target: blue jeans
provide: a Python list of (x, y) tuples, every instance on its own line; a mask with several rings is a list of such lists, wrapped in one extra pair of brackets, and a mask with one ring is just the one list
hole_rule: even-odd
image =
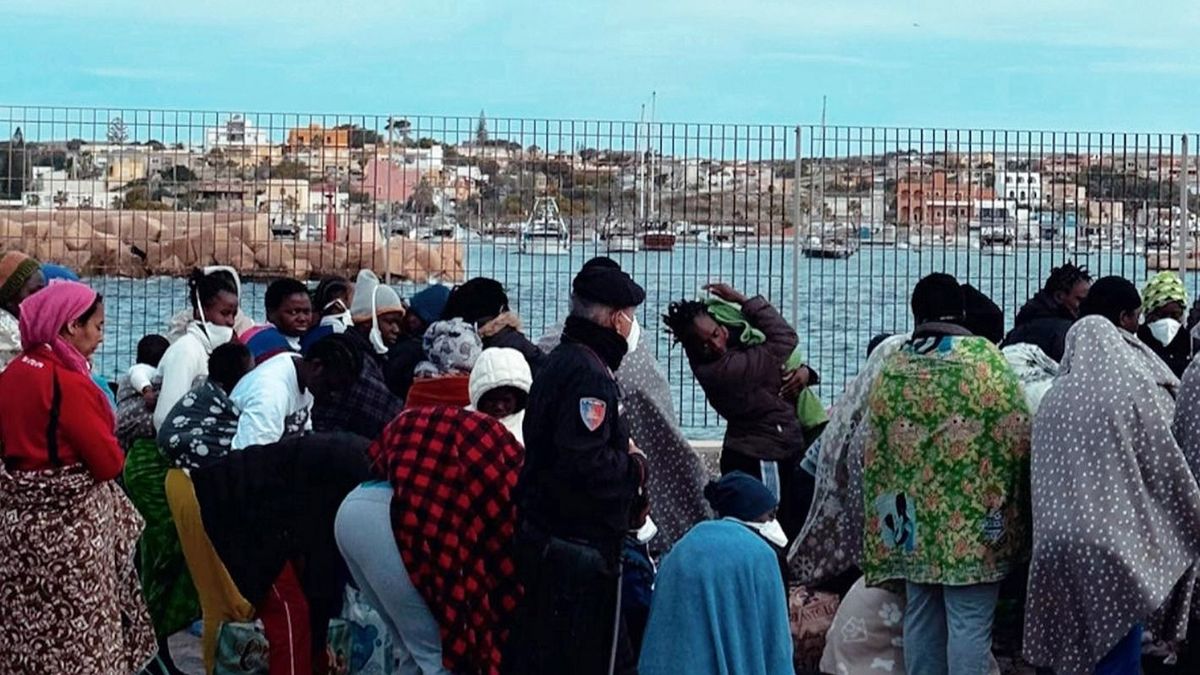
[(366, 601), (376, 609), (388, 624), (397, 638), (398, 650), (401, 656), (400, 675), (451, 675), (443, 667), (441, 638), (437, 622), (407, 573), (392, 530), (390, 510), (393, 492), (389, 484), (380, 482), (363, 484), (348, 494), (338, 511), (335, 523), (335, 533), (339, 547), (355, 582)]
[(956, 586), (932, 585), (907, 582), (907, 603), (904, 619), (904, 656), (907, 675), (988, 675), (992, 662), (991, 651), (993, 621), (1000, 585), (996, 583)]

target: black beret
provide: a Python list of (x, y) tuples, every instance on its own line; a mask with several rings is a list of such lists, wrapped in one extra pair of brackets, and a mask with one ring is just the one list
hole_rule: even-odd
[(586, 262), (573, 281), (573, 292), (582, 299), (610, 307), (619, 308), (636, 307), (644, 302), (646, 295), (644, 289), (625, 273), (616, 262), (608, 258), (598, 257)]
[(579, 272), (595, 268), (605, 268), (621, 270), (620, 264), (611, 258), (606, 256), (595, 256), (584, 264)]

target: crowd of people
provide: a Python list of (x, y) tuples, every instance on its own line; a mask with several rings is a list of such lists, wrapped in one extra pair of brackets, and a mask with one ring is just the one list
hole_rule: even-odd
[(611, 258), (588, 260), (573, 279), (564, 323), (536, 342), (526, 335), (500, 281), (477, 277), (453, 288), (434, 284), (406, 299), (370, 271), (309, 286), (291, 278), (270, 283), (262, 307), (246, 307), (237, 271), (222, 266), (194, 270), (187, 283), (187, 309), (138, 342), (135, 363), (110, 388), (95, 377), (90, 363), (105, 334), (105, 300), (86, 284), (13, 251), (0, 262), (0, 649), (4, 673), (179, 674), (167, 638), (199, 621), (205, 668), (214, 672), (224, 624), (257, 621), (266, 640), (270, 675), (347, 672), (326, 641), (351, 587), (381, 618), (395, 646), (397, 673), (414, 674), (792, 673), (797, 665), (795, 588), (833, 595), (839, 604), (818, 659), (820, 672), (972, 675), (997, 672), (992, 636), (1002, 622), (1021, 626), (1023, 658), (1050, 674), (1137, 673), (1145, 643), (1186, 664), (1200, 541), (1200, 368), (1193, 365), (1199, 331), (1182, 280), (1170, 273), (1155, 275), (1143, 287), (1068, 264), (1055, 269), (1005, 333), (1004, 312), (981, 291), (939, 272), (919, 280), (911, 294), (913, 331), (871, 339), (865, 365), (828, 409), (815, 394), (821, 377), (799, 350), (800, 334), (767, 299), (714, 282), (706, 299), (671, 302), (661, 319), (726, 428), (715, 479), (675, 422), (668, 381), (642, 337), (646, 292)]

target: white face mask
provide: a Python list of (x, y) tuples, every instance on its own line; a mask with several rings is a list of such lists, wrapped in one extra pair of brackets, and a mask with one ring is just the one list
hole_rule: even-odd
[(350, 311), (341, 300), (334, 300), (326, 305), (323, 310), (327, 310), (336, 305), (341, 307), (344, 311), (337, 314), (323, 316), (320, 321), (320, 325), (332, 327), (334, 333), (340, 334), (345, 332), (353, 323), (352, 315)]
[(751, 522), (744, 521), (737, 519), (733, 519), (756, 531), (761, 536), (769, 542), (779, 548), (783, 549), (788, 546), (788, 539), (783, 529), (777, 520), (773, 519), (765, 523)]
[(639, 544), (645, 544), (652, 540), (658, 533), (658, 528), (651, 518), (647, 516), (645, 523), (638, 529), (635, 536)]
[(631, 316), (631, 325), (629, 333), (625, 338), (627, 345), (627, 353), (633, 353), (637, 348), (640, 338), (641, 331), (639, 322), (637, 320), (636, 316)]
[(1163, 318), (1148, 324), (1148, 328), (1153, 336), (1164, 346), (1169, 345), (1174, 339), (1182, 327), (1181, 321), (1171, 318)]
[(234, 335), (234, 328), (227, 326), (221, 326), (207, 322), (203, 322), (202, 327), (206, 334), (213, 349), (233, 341)]
[(372, 314), (372, 327), (369, 334), (369, 340), (376, 353), (380, 355), (387, 354), (389, 350), (383, 339), (381, 331), (379, 327), (379, 320), (377, 312), (377, 298), (378, 288), (376, 288), (376, 292), (372, 294), (371, 310)]
[[(232, 327), (226, 326), (220, 326), (207, 321), (203, 316), (203, 309), (198, 309), (201, 315), (200, 322), (200, 326), (209, 340), (210, 346), (214, 350), (219, 347), (232, 341), (234, 336), (234, 331)], [(195, 295), (196, 308), (202, 308), (198, 291)]]

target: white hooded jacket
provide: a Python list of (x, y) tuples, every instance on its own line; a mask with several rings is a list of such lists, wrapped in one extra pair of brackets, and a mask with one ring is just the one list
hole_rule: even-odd
[[(528, 393), (532, 383), (532, 375), (527, 361), (520, 351), (509, 348), (490, 348), (482, 351), (471, 372), (469, 382), (470, 410), (477, 410), (479, 402), (486, 393), (500, 387), (509, 386)], [(499, 420), (523, 446), (524, 440), (522, 427), (525, 414), (523, 410)]]

